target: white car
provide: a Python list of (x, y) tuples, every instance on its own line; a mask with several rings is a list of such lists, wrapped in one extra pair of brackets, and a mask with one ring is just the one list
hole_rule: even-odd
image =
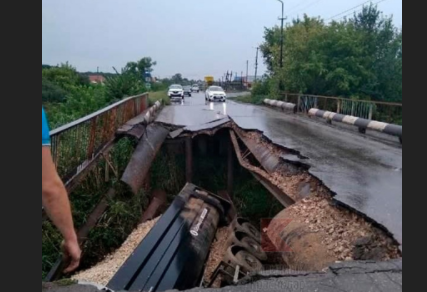
[(223, 88), (222, 88), (218, 86), (210, 86), (206, 91), (206, 101), (210, 101), (214, 102), (217, 101), (222, 102), (226, 102), (227, 98), (226, 94)]
[(179, 98), (184, 99), (184, 90), (182, 86), (180, 85), (171, 85), (169, 88), (168, 95), (170, 99), (175, 98)]
[(196, 92), (199, 93), (200, 92), (200, 88), (199, 85), (196, 84), (192, 86), (191, 90), (192, 92)]

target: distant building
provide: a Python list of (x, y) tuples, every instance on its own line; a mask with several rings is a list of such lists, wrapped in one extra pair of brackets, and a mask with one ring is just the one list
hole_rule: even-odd
[(95, 84), (104, 84), (106, 80), (106, 78), (104, 76), (100, 75), (88, 75), (90, 83)]

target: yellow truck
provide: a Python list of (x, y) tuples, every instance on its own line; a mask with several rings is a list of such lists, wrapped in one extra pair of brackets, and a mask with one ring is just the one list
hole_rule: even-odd
[(207, 87), (212, 86), (214, 83), (214, 77), (212, 76), (206, 76), (205, 79), (205, 81), (207, 85)]

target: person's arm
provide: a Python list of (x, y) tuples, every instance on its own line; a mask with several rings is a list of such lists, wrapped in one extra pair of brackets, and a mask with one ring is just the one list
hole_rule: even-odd
[(67, 192), (57, 172), (51, 156), (51, 152), (49, 147), (42, 147), (42, 203), (49, 217), (64, 237), (63, 250), (65, 256), (71, 260), (69, 267), (63, 272), (68, 273), (73, 271), (78, 267), (80, 262), (81, 252), (78, 242), (77, 236), (74, 227), (70, 205)]

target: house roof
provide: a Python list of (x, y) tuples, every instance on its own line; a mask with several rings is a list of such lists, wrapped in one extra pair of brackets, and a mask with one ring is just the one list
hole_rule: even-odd
[(104, 76), (100, 75), (89, 75), (89, 81), (92, 83), (103, 83), (107, 80), (106, 79)]

